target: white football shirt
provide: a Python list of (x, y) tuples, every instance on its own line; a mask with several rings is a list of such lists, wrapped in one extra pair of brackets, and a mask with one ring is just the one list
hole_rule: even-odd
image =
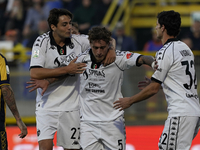
[[(89, 43), (88, 36), (78, 35), (72, 35), (71, 40), (65, 41), (68, 43), (64, 48), (64, 49), (57, 46), (54, 40), (51, 32), (47, 32), (49, 33), (45, 33), (37, 38), (32, 49), (32, 54), (31, 59), (30, 68), (38, 67), (47, 68), (55, 68), (68, 65), (71, 61), (71, 60), (75, 59), (78, 55), (86, 50), (90, 47)], [(75, 74), (77, 75), (72, 75), (64, 79), (51, 84), (49, 86), (47, 90), (42, 97), (41, 94), (42, 90), (39, 88), (37, 89), (36, 104), (36, 110), (42, 109), (46, 110), (57, 111), (68, 111), (75, 110), (79, 109), (79, 97), (78, 93), (79, 87), (79, 82), (77, 81), (79, 77), (79, 75)]]
[(166, 100), (168, 104), (168, 108), (169, 117), (180, 116), (200, 116), (200, 109), (199, 100), (197, 92), (197, 80), (195, 72), (194, 60), (194, 56), (192, 52), (186, 44), (182, 42), (175, 39), (169, 39), (164, 45), (156, 54), (156, 59), (158, 63), (158, 68), (152, 76), (152, 80), (157, 81), (155, 82), (163, 83), (163, 90), (165, 94)]
[(93, 67), (91, 59), (89, 52), (84, 54), (79, 57), (77, 61), (79, 62), (83, 62), (87, 63), (87, 65), (86, 69), (83, 74), (80, 75), (80, 92), (81, 116), (81, 120), (88, 121), (112, 121), (123, 115), (124, 111), (120, 111), (117, 109), (113, 108), (113, 102), (123, 97), (121, 91), (121, 87), (123, 80), (123, 71), (137, 64), (137, 59), (139, 58), (140, 54), (122, 51), (116, 51), (116, 61), (111, 64), (105, 67), (101, 64), (99, 68), (93, 70)]

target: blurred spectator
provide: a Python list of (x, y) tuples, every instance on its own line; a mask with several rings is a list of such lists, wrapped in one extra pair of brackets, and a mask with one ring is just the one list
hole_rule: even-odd
[[(7, 14), (8, 18), (8, 20), (6, 24), (6, 31), (9, 30), (13, 29), (17, 29), (19, 32), (20, 33), (21, 33), (23, 29), (23, 25), (25, 20), (26, 14), (26, 10), (25, 8), (22, 0), (13, 0), (13, 3), (10, 3), (10, 4), (12, 8), (13, 9), (8, 10)], [(21, 38), (21, 35), (20, 36)]]
[(79, 35), (80, 34), (79, 29), (78, 23), (74, 22), (72, 22), (72, 26), (71, 31), (72, 34), (76, 34)]
[(49, 27), (47, 21), (43, 19), (44, 20), (40, 20), (38, 24), (38, 30), (32, 34), (33, 35), (23, 41), (23, 45), (28, 48), (32, 48), (34, 42), (37, 37), (42, 34), (48, 31), (49, 29)]
[[(7, 31), (6, 32), (3, 40), (6, 41), (7, 41), (7, 44), (12, 45), (9, 50), (14, 50), (10, 52), (7, 52), (5, 55), (5, 56), (9, 62), (11, 66), (12, 65), (17, 65), (17, 56), (21, 53), (19, 52), (25, 50), (25, 49), (19, 40), (19, 33), (17, 29), (11, 29)], [(8, 42), (9, 41), (9, 44)]]
[(18, 42), (18, 33), (19, 35), (18, 30), (14, 29), (9, 29), (11, 30), (6, 31), (4, 38), (5, 41), (12, 41), (15, 46)]
[(67, 9), (68, 10), (73, 13), (74, 13), (74, 10), (80, 5), (81, 1), (82, 0), (61, 0), (63, 8)]
[(46, 2), (44, 4), (44, 10), (45, 16), (49, 16), (49, 14), (50, 10), (54, 8), (59, 8), (57, 9), (62, 8), (63, 8), (63, 4), (61, 0), (46, 0)]
[(118, 22), (116, 25), (115, 30), (115, 34), (114, 32), (113, 37), (116, 41), (116, 48), (117, 50), (126, 51), (136, 51), (137, 49), (136, 43), (133, 39), (132, 37), (128, 36), (125, 35), (125, 31), (124, 24), (122, 22)]
[(40, 20), (43, 20), (48, 18), (49, 17), (44, 14), (46, 14), (43, 6), (44, 3), (43, 0), (32, 0), (33, 7), (32, 5), (32, 7), (28, 9), (28, 11), (25, 22), (23, 32), (23, 36), (24, 38), (28, 38), (32, 34), (35, 32), (37, 32), (38, 24)]
[(87, 34), (88, 32), (88, 31), (92, 25), (94, 25), (95, 12), (95, 8), (94, 8), (91, 0), (82, 0), (82, 5), (80, 6), (76, 9), (75, 9), (74, 13), (74, 17), (73, 21), (78, 23), (79, 25), (79, 30), (81, 34)]
[(155, 29), (154, 27), (151, 31), (152, 36), (152, 40), (149, 41), (145, 43), (143, 50), (144, 51), (157, 51), (161, 49), (163, 45), (162, 44), (161, 40), (157, 38), (157, 34)]
[(1, 19), (0, 28), (0, 34), (1, 36), (5, 34), (5, 27), (7, 19), (5, 15), (7, 2), (9, 0), (0, 0), (0, 21)]
[(97, 25), (101, 25), (102, 20), (103, 21), (105, 14), (106, 14), (109, 7), (112, 1), (113, 0), (101, 0), (100, 2), (96, 3), (96, 12), (95, 17), (96, 15), (95, 20), (95, 24)]
[(195, 50), (200, 50), (200, 18), (195, 18), (195, 20), (194, 20), (190, 29), (190, 32), (185, 35), (184, 38), (186, 39), (187, 36), (187, 39), (191, 39), (191, 40), (193, 44), (192, 43), (192, 48), (190, 49)]
[(193, 48), (193, 44), (192, 40), (188, 37), (184, 37), (182, 38), (181, 39), (182, 43), (183, 41), (191, 50)]

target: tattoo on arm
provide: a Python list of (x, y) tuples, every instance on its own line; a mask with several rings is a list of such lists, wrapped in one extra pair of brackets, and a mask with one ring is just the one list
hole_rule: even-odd
[(151, 65), (154, 60), (155, 59), (151, 56), (141, 56), (138, 62), (138, 63), (142, 65), (143, 64), (149, 65), (151, 68)]
[(16, 119), (20, 119), (19, 113), (17, 108), (15, 100), (13, 91), (11, 87), (9, 86), (11, 85), (4, 85), (2, 86), (1, 86), (3, 97), (7, 105)]

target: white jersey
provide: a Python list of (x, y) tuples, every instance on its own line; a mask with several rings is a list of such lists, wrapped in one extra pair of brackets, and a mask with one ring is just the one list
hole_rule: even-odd
[(165, 94), (166, 100), (168, 104), (168, 109), (169, 117), (178, 116), (200, 116), (200, 109), (199, 100), (197, 92), (197, 80), (195, 72), (194, 60), (194, 56), (192, 52), (186, 44), (182, 42), (175, 39), (171, 39), (166, 42), (166, 43), (156, 54), (156, 59), (158, 63), (158, 68), (152, 76), (152, 80), (157, 81), (155, 82), (163, 83), (163, 90)]
[[(71, 61), (71, 60), (75, 59), (78, 55), (86, 50), (90, 47), (89, 43), (88, 36), (84, 36), (74, 35), (73, 34), (71, 38), (66, 39), (66, 43), (67, 43), (64, 47), (60, 47), (56, 44), (52, 35), (52, 32), (49, 32), (42, 35), (37, 38), (32, 49), (31, 63), (30, 66), (32, 68), (36, 67), (49, 68), (55, 68), (68, 65)], [(55, 111), (68, 111), (75, 110), (79, 109), (79, 97), (78, 92), (79, 88), (79, 84), (77, 81), (79, 77), (79, 75), (72, 75), (64, 79), (56, 82), (49, 85), (48, 89), (46, 91), (42, 97), (41, 94), (42, 90), (39, 88), (37, 89), (36, 106), (36, 110), (42, 110), (40, 109)]]
[(93, 66), (95, 66), (91, 60), (91, 53), (86, 53), (79, 57), (77, 61), (80, 62), (86, 62), (87, 64), (86, 70), (85, 70), (83, 74), (80, 75), (80, 92), (81, 116), (81, 120), (86, 121), (112, 121), (123, 115), (124, 111), (120, 111), (113, 108), (113, 102), (123, 97), (121, 91), (121, 87), (123, 80), (123, 71), (126, 69), (130, 68), (132, 66), (136, 65), (138, 57), (141, 55), (136, 53), (126, 52), (117, 51), (116, 60), (111, 64), (105, 67), (101, 64), (99, 68), (93, 70)]

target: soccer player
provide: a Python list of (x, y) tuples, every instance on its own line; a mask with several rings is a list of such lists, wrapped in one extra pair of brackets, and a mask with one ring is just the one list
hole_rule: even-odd
[(159, 150), (189, 150), (193, 139), (196, 135), (198, 131), (200, 119), (200, 109), (199, 100), (197, 92), (197, 79), (195, 74), (194, 57), (193, 53), (187, 45), (176, 38), (180, 31), (181, 21), (180, 14), (172, 10), (170, 11), (164, 11), (159, 13), (157, 17), (157, 24), (156, 29), (157, 33), (157, 37), (161, 39), (163, 46), (156, 54), (156, 59), (158, 66), (157, 70), (154, 73), (151, 78), (151, 83), (147, 86), (139, 93), (131, 97), (121, 98), (114, 103), (114, 108), (122, 110), (128, 108), (133, 104), (139, 102), (148, 98), (157, 93), (161, 88), (161, 84), (165, 94), (166, 100), (168, 104), (168, 117), (165, 123), (164, 129), (160, 138), (159, 145)]
[(107, 54), (109, 46), (109, 42), (111, 37), (111, 32), (104, 27), (93, 27), (89, 32), (89, 38), (91, 49), (81, 55), (77, 60), (77, 62), (85, 62), (87, 65), (86, 70), (80, 76), (80, 101), (81, 107), (80, 112), (81, 116), (80, 135), (80, 143), (83, 150), (120, 150), (125, 150), (126, 136), (125, 134), (124, 113), (123, 111), (119, 112), (119, 111), (113, 108), (113, 102), (120, 98), (122, 98), (121, 87), (123, 79), (123, 73), (125, 69), (128, 69), (133, 66), (139, 66), (143, 64), (148, 64), (150, 67), (154, 60), (152, 56), (143, 56), (137, 53), (125, 52), (117, 51), (116, 57), (116, 61), (106, 67), (100, 64), (105, 58)]
[[(108, 53), (109, 49), (109, 42), (111, 38), (111, 32), (104, 27), (93, 27), (89, 32), (89, 39), (91, 48), (78, 57), (77, 62), (82, 63), (86, 63), (87, 67), (83, 74), (80, 74), (80, 103), (81, 108), (80, 112), (81, 116), (80, 139), (80, 143), (83, 150), (101, 150), (107, 149), (118, 150), (120, 149), (125, 150), (125, 128), (123, 115), (124, 113), (123, 111), (119, 112), (119, 111), (113, 108), (113, 102), (121, 97), (122, 97), (121, 89), (121, 85), (123, 80), (123, 71), (133, 66), (139, 66), (145, 64), (151, 65), (154, 60), (152, 56), (143, 56), (137, 53), (125, 52), (117, 51), (116, 61), (107, 66), (103, 66), (102, 63)], [(44, 84), (39, 86), (43, 89), (47, 89), (43, 85), (49, 86), (43, 80)], [(31, 83), (33, 87), (39, 83)]]
[[(37, 132), (39, 147), (40, 150), (52, 150), (53, 146), (53, 140), (55, 132), (57, 131), (57, 145), (62, 147), (66, 150), (75, 149), (79, 149), (80, 147), (78, 140), (79, 140), (79, 129), (80, 124), (79, 105), (79, 98), (78, 91), (79, 85), (77, 81), (78, 79), (78, 74), (82, 73), (86, 69), (82, 68), (86, 65), (83, 63), (75, 63), (78, 55), (86, 50), (90, 47), (88, 37), (89, 36), (71, 35), (71, 27), (72, 13), (65, 9), (52, 9), (48, 19), (48, 23), (50, 28), (50, 32), (45, 33), (37, 38), (33, 46), (32, 51), (31, 61), (30, 68), (30, 74), (32, 82), (36, 79), (46, 79), (42, 80), (49, 84), (49, 87), (45, 93), (39, 88), (37, 89), (36, 106), (36, 112)], [(114, 61), (115, 57), (115, 52), (112, 48), (112, 44), (114, 46), (114, 39), (110, 44), (109, 55), (103, 65)], [(51, 84), (52, 80), (54, 81), (54, 77), (61, 77), (57, 81)]]
[(1, 74), (0, 79), (0, 91), (1, 95), (0, 106), (0, 134), (1, 132), (0, 141), (0, 150), (8, 150), (7, 136), (6, 131), (6, 123), (5, 125), (6, 111), (5, 106), (7, 103), (7, 105), (11, 111), (16, 120), (16, 122), (21, 132), (19, 135), (20, 138), (24, 138), (27, 134), (27, 128), (23, 121), (22, 121), (16, 105), (16, 104), (13, 91), (10, 85), (9, 67), (8, 66), (6, 58), (1, 54), (0, 55), (0, 64), (1, 62), (0, 70)]

